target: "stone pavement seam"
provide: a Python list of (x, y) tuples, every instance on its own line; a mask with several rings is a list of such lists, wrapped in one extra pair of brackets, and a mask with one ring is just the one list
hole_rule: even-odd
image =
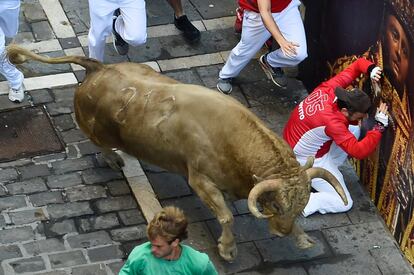
[(57, 38), (61, 38), (74, 37), (75, 33), (59, 1), (60, 0), (39, 0), (40, 4), (42, 5), (43, 9), (46, 14), (55, 34)]

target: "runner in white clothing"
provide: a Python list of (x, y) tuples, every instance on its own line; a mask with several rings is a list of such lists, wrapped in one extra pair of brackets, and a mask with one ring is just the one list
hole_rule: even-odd
[(224, 66), (220, 72), (217, 87), (219, 91), (226, 94), (230, 94), (232, 90), (232, 78), (237, 76), (270, 37), (273, 37), (280, 47), (279, 49), (261, 56), (259, 62), (267, 76), (271, 80), (278, 86), (282, 88), (287, 88), (287, 79), (281, 67), (290, 67), (295, 66), (307, 57), (307, 48), (305, 32), (299, 9), (300, 0), (239, 0), (239, 6), (244, 9), (241, 38), (240, 42), (236, 46), (231, 52)]
[(103, 62), (106, 37), (112, 33), (114, 47), (118, 54), (122, 55), (126, 55), (129, 49), (129, 45), (136, 46), (146, 43), (147, 36), (146, 29), (147, 25), (145, 4), (145, 0), (89, 0), (90, 21), (90, 28), (88, 36), (89, 50), (89, 56)]
[(21, 103), (24, 99), (24, 92), (23, 83), (24, 77), (22, 73), (13, 65), (9, 62), (5, 48), (5, 37), (14, 37), (17, 33), (19, 24), (19, 20), (20, 0), (1, 0), (0, 3), (0, 73), (6, 78), (9, 83), (10, 88), (9, 91), (9, 98), (12, 102)]

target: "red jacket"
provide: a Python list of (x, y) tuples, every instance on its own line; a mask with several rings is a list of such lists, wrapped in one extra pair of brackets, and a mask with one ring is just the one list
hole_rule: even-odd
[(340, 111), (335, 101), (336, 97), (334, 93), (335, 88), (339, 86), (346, 88), (362, 73), (367, 73), (368, 67), (373, 64), (366, 59), (360, 58), (353, 63), (339, 74), (329, 80), (324, 82), (320, 85), (294, 109), (283, 131), (283, 137), (293, 149), (296, 156), (305, 159), (309, 156), (321, 157), (327, 153), (333, 141), (349, 155), (355, 158), (360, 159), (365, 158), (371, 154), (379, 143), (381, 138), (381, 133), (377, 130), (368, 131), (365, 137), (359, 142), (348, 129), (349, 121)]
[[(292, 0), (270, 0), (271, 2), (271, 12), (274, 13), (278, 13), (284, 10), (289, 4)], [(257, 5), (257, 0), (239, 0), (239, 6), (246, 10), (248, 10), (259, 13), (258, 4)]]

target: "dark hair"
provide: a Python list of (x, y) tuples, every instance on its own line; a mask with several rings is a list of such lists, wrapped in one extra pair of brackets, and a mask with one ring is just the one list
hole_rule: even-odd
[(188, 235), (187, 227), (188, 223), (187, 219), (184, 214), (182, 210), (178, 208), (173, 206), (166, 207), (157, 214), (155, 216), (149, 224), (147, 230), (148, 239), (153, 240), (159, 236), (163, 238), (170, 244), (177, 239), (181, 241), (186, 239)]
[(337, 100), (337, 105), (340, 111), (343, 108), (347, 109), (348, 112), (351, 116), (354, 112), (354, 111), (345, 101), (341, 100), (338, 97)]
[(340, 109), (346, 108), (350, 114), (357, 112), (366, 113), (372, 105), (370, 97), (364, 91), (357, 88), (354, 88), (350, 90), (345, 89), (339, 86), (335, 88), (335, 94), (337, 98), (337, 104)]

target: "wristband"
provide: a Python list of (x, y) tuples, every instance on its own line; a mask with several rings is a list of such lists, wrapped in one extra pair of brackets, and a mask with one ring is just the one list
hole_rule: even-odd
[[(374, 75), (375, 77), (379, 71), (381, 71), (381, 68), (380, 67), (376, 67), (370, 72), (369, 77), (372, 79), (374, 79)], [(382, 73), (381, 72), (380, 77), (381, 77)]]
[(378, 124), (379, 122), (382, 126), (386, 127), (388, 126), (388, 122), (389, 118), (388, 115), (378, 110), (376, 114), (374, 119), (375, 119)]

